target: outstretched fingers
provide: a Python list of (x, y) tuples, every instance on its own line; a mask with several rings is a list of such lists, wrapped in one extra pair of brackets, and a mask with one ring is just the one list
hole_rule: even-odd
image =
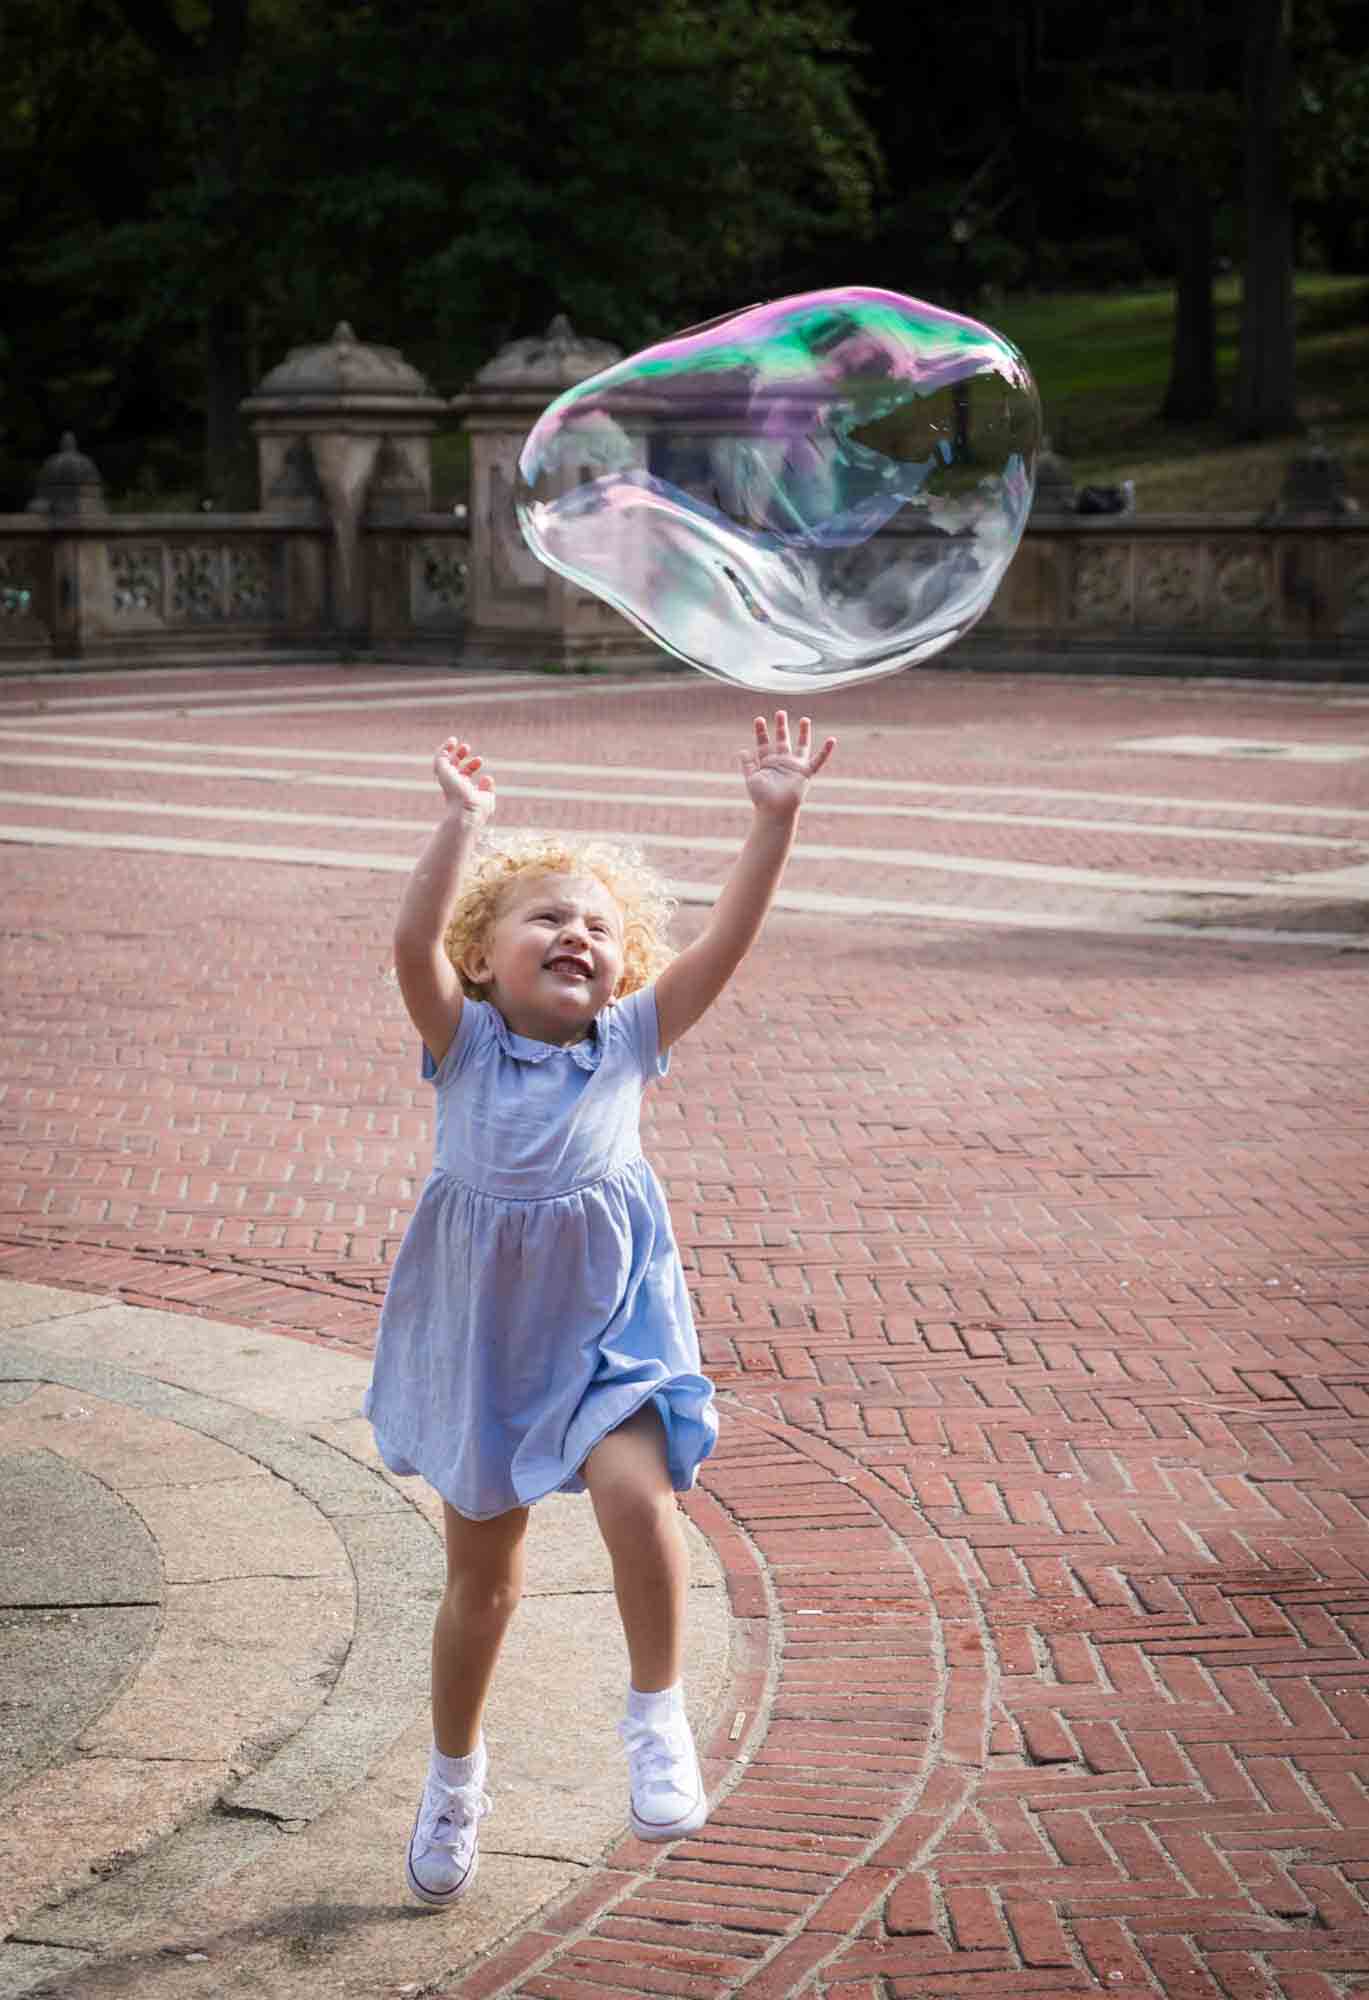
[(806, 716), (799, 718), (796, 739), (791, 742), (789, 719), (786, 711), (778, 710), (774, 719), (773, 744), (770, 729), (764, 716), (755, 717), (756, 759), (763, 762), (772, 750), (778, 756), (796, 759), (804, 768), (807, 776), (815, 775), (827, 762), (836, 746), (836, 738), (828, 736), (816, 752), (812, 749), (813, 735), (811, 719)]
[(810, 756), (808, 764), (808, 775), (811, 777), (821, 770), (828, 761), (836, 747), (836, 738), (829, 735), (818, 750)]
[(434, 769), (440, 783), (449, 796), (463, 796), (472, 791), (487, 794), (493, 793), (495, 786), (494, 778), (484, 769), (484, 759), (474, 751), (468, 741), (451, 735), (434, 754)]

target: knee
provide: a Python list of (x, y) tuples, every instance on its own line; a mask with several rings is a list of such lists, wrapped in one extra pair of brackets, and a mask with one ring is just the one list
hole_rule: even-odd
[(491, 1630), (502, 1629), (512, 1616), (521, 1598), (521, 1581), (513, 1577), (477, 1571), (458, 1572), (449, 1576), (444, 1597), (444, 1608), (457, 1615), (465, 1626)]
[(613, 1485), (608, 1492), (596, 1496), (596, 1507), (601, 1533), (612, 1557), (640, 1555), (650, 1550), (663, 1551), (671, 1549), (681, 1538), (679, 1512), (673, 1491), (625, 1481)]

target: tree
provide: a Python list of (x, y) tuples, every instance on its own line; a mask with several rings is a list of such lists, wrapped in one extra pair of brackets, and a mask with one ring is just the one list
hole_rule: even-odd
[[(0, 30), (0, 262), (5, 274), (0, 330), (0, 507), (27, 504), (36, 466), (69, 427), (86, 443), (127, 426), (130, 433), (179, 414), (180, 368), (141, 339), (122, 298), (111, 312), (108, 294), (88, 281), (87, 262), (73, 247), (98, 242), (151, 199), (163, 164), (162, 88), (153, 64), (128, 34), (115, 9), (101, 0), (9, 0)], [(114, 453), (117, 477), (134, 475), (133, 457)]]
[(156, 348), (174, 369), (199, 347), (206, 431), (205, 492), (240, 499), (251, 481), (236, 410), (262, 368), (292, 343), (324, 337), (338, 318), (351, 318), (362, 337), (400, 344), (443, 387), (455, 387), (503, 340), (566, 310), (589, 331), (632, 342), (748, 299), (809, 242), (866, 230), (878, 152), (856, 105), (843, 14), (823, 0), (660, 0), (647, 11), (626, 0), (475, 0), (461, 9), (424, 0), (402, 7), (348, 0), (323, 10), (290, 0), (51, 0), (52, 29), (38, 0), (18, 0), (40, 46), (51, 32), (80, 44), (91, 21), (148, 86), (142, 132), (125, 131), (129, 156), (148, 169), (145, 181), (106, 171), (106, 195), (132, 197), (102, 216), (79, 159), (68, 163), (81, 192), (35, 247), (31, 281), (104, 303), (105, 340), (115, 348)]
[(1369, 270), (1369, 16), (1358, 0), (1303, 0), (1297, 19), (1299, 45), (1294, 58), (1295, 121), (1293, 131), (1298, 212), (1330, 269), (1346, 274)]
[(345, 233), (350, 266), (371, 275), (398, 262), (409, 322), (427, 321), (448, 373), (481, 362), (501, 339), (542, 326), (559, 309), (591, 331), (634, 343), (681, 321), (744, 302), (805, 244), (828, 235), (859, 236), (868, 225), (877, 150), (853, 100), (841, 14), (820, 1), (666, 0), (646, 11), (629, 0), (475, 0), (456, 21), (451, 9), (417, 0), (402, 31), (361, 7), (331, 34), (324, 87), (305, 92), (308, 124), (326, 136), (326, 155), (301, 171), (287, 231), (291, 267), (318, 267), (318, 234)]
[(1297, 427), (1293, 282), (1293, 209), (1289, 143), (1290, 89), (1289, 40), (1291, 0), (1247, 0), (1243, 80), (1244, 134), (1245, 251), (1239, 368), (1233, 415), (1237, 436), (1253, 439), (1289, 432)]
[(244, 450), (237, 417), (238, 406), (252, 385), (247, 298), (239, 285), (244, 218), (241, 208), (246, 131), (245, 76), (252, 0), (211, 0), (199, 34), (186, 27), (168, 0), (118, 0), (122, 16), (170, 81), (172, 98), (189, 138), (187, 167), (198, 196), (201, 253), (198, 260), (205, 355), (205, 484), (209, 492), (246, 505), (251, 493), (251, 467)]
[[(1160, 413), (1171, 422), (1193, 422), (1212, 416), (1218, 407), (1213, 286), (1214, 235), (1212, 190), (1208, 175), (1194, 172), (1190, 160), (1180, 153), (1174, 179), (1175, 253), (1175, 316), (1169, 378)], [(1172, 84), (1175, 98), (1190, 108), (1200, 101), (1207, 85), (1207, 42), (1204, 0), (1172, 0), (1170, 21)]]

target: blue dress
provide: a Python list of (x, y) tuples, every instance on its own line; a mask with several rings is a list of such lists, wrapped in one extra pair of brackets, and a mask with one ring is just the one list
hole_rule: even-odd
[(660, 1049), (654, 991), (649, 986), (600, 1012), (587, 1039), (566, 1049), (513, 1034), (494, 1005), (468, 1000), (440, 1067), (424, 1052), (424, 1073), (436, 1085), (436, 1159), (396, 1257), (383, 1309), (371, 1381), (363, 1403), (385, 1465), (399, 1475), (420, 1474), (463, 1517), (487, 1519), (556, 1491), (584, 1491), (581, 1466), (593, 1447), (641, 1406), (653, 1402), (664, 1424), (672, 1486), (688, 1490), (718, 1433), (712, 1386), (703, 1374), (684, 1274), (660, 1183), (640, 1151), (639, 1113), (644, 1087), (669, 1066)]

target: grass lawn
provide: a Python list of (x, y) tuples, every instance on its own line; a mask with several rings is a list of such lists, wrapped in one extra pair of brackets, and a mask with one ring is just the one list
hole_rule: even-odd
[[(1021, 347), (1037, 380), (1052, 444), (1069, 459), (1077, 486), (1135, 480), (1138, 512), (1261, 512), (1278, 498), (1295, 438), (1252, 445), (1233, 444), (1225, 416), (1194, 425), (1166, 424), (1156, 415), (1168, 381), (1173, 310), (1173, 290), (1160, 286), (1129, 292), (1009, 297), (979, 314)], [(1369, 278), (1303, 276), (1297, 282), (1299, 408), (1302, 419), (1342, 460), (1349, 490), (1369, 517)], [(1236, 376), (1241, 305), (1239, 280), (1231, 278), (1216, 285), (1219, 389), (1228, 408)], [(449, 433), (433, 441), (437, 493), (453, 498), (465, 489), (467, 450), (465, 436)]]
[[(1169, 376), (1173, 290), (1158, 286), (1127, 292), (1008, 297), (979, 314), (1018, 344), (1036, 375), (1051, 443), (1069, 460), (1077, 486), (1134, 480), (1139, 512), (1261, 512), (1277, 499), (1296, 439), (1252, 445), (1235, 445), (1224, 416), (1194, 425), (1167, 425), (1156, 416)], [(1317, 431), (1343, 463), (1349, 491), (1369, 517), (1369, 279), (1307, 275), (1297, 281), (1299, 411), (1304, 426)], [(434, 504), (444, 509), (467, 494), (470, 440), (454, 427), (433, 439)], [(1233, 277), (1216, 285), (1219, 388), (1228, 408), (1236, 375), (1240, 314), (1240, 282)], [(197, 495), (137, 494), (114, 500), (115, 511), (197, 506)]]
[[(1132, 292), (1009, 298), (979, 315), (1016, 342), (1037, 377), (1051, 443), (1069, 460), (1076, 484), (1114, 484), (1126, 478), (1135, 480), (1138, 512), (1245, 512), (1264, 509), (1277, 499), (1294, 439), (1242, 445), (1233, 442), (1224, 416), (1194, 425), (1165, 424), (1156, 416), (1169, 376), (1173, 291), (1160, 287)], [(1342, 461), (1349, 491), (1369, 515), (1369, 278), (1303, 276), (1296, 282), (1299, 416)], [(1217, 284), (1218, 376), (1223, 403), (1229, 406), (1236, 376), (1240, 313), (1240, 282), (1231, 278)]]

